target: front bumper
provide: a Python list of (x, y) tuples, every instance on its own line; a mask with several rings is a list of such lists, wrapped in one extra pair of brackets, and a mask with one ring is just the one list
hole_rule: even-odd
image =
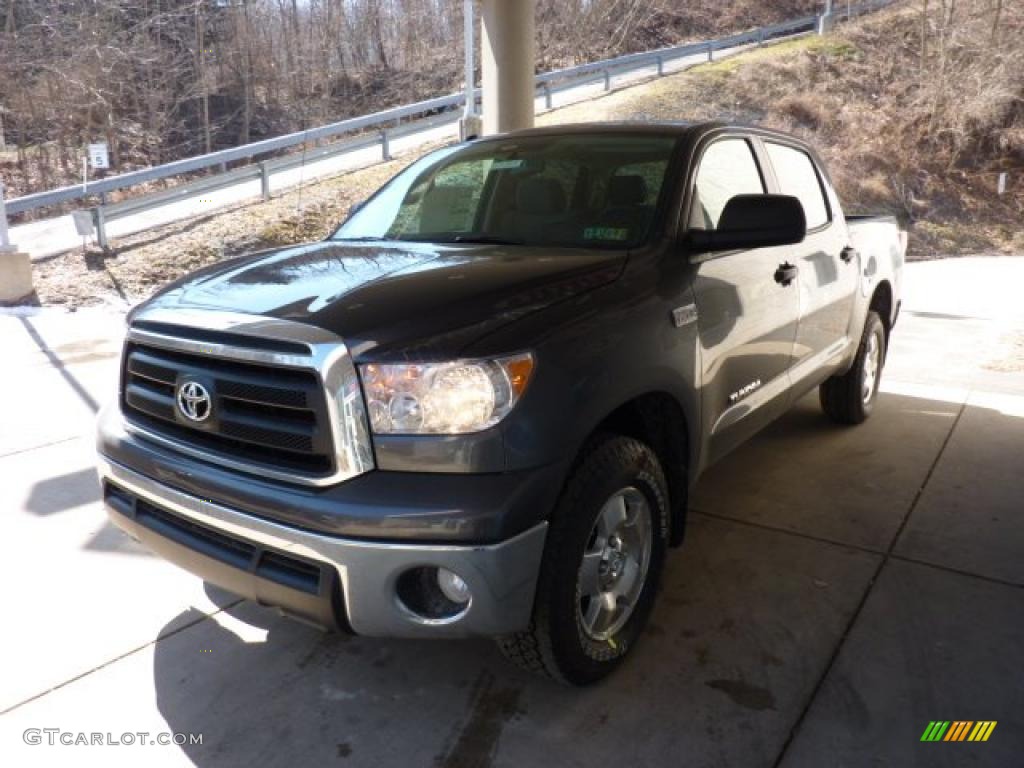
[[(161, 556), (236, 594), (270, 605), (328, 629), (349, 629), (360, 635), (391, 637), (447, 637), (500, 635), (524, 629), (529, 622), (548, 523), (539, 524), (505, 541), (487, 545), (461, 545), (360, 541), (304, 530), (253, 516), (220, 503), (172, 488), (101, 455), (98, 466), (106, 507), (113, 522)], [(397, 596), (398, 577), (410, 569), (423, 566), (447, 568), (462, 577), (473, 595), (466, 610), (453, 618), (429, 619), (411, 612)]]
[(130, 433), (115, 401), (102, 408), (97, 424), (97, 452), (107, 460), (193, 497), (215, 499), (222, 504), (258, 518), (340, 539), (404, 541), (413, 545), (438, 544), (474, 545), (504, 542), (544, 521), (556, 502), (566, 468), (558, 465), (504, 472), (369, 471), (343, 483), (314, 488), (280, 482), (208, 463)]

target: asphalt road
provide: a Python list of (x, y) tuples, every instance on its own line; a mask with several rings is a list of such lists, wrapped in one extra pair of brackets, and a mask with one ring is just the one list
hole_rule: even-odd
[[(328, 636), (212, 588), (144, 551), (107, 523), (98, 500), (91, 435), (95, 407), (113, 392), (122, 317), (90, 311), (0, 317), (6, 376), (0, 377), (0, 542), (5, 619), (0, 637), (0, 764), (21, 767), (66, 765), (227, 766), (351, 765), (378, 768), (493, 766), (857, 766), (1016, 766), (1024, 753), (1024, 515), (1024, 313), (1017, 296), (1024, 279), (1024, 257), (955, 260), (908, 265), (905, 309), (896, 330), (877, 411), (867, 425), (844, 429), (826, 423), (812, 397), (712, 470), (699, 482), (684, 548), (672, 553), (652, 623), (627, 664), (604, 684), (585, 690), (561, 688), (512, 669), (488, 642), (411, 642)], [(920, 743), (925, 727), (933, 720), (998, 721), (986, 743)], [(71, 746), (25, 743), (44, 728), (122, 740), (125, 733), (149, 732), (142, 745)], [(203, 744), (149, 745), (161, 731), (201, 735)]]

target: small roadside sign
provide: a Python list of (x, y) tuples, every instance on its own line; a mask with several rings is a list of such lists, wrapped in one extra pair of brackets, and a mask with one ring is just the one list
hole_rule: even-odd
[(90, 165), (94, 170), (109, 169), (109, 160), (108, 145), (105, 143), (94, 143), (88, 145), (88, 152)]
[(87, 237), (92, 235), (94, 229), (92, 210), (77, 210), (72, 212), (72, 218), (76, 228), (77, 234), (82, 237)]

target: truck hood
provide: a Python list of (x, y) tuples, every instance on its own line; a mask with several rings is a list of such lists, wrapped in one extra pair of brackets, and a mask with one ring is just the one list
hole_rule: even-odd
[(501, 245), (441, 245), (401, 242), (354, 243), (326, 241), (257, 254), (214, 265), (170, 284), (145, 304), (145, 308), (212, 309), (274, 317), (310, 324), (342, 336), (357, 358), (372, 352), (377, 360), (457, 355), (476, 340), (510, 322), (616, 279), (626, 261), (623, 252)]

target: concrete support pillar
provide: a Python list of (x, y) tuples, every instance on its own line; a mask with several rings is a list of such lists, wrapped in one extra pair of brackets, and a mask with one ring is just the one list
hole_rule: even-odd
[(6, 249), (0, 247), (0, 304), (12, 303), (29, 296), (33, 291), (32, 269), (29, 254), (16, 251), (12, 248)]
[(475, 77), (475, 32), (476, 28), (474, 0), (464, 0), (464, 76), (466, 93), (464, 113), (459, 123), (459, 131), (460, 141), (465, 141), (477, 137), (482, 134), (482, 122), (476, 109), (476, 99), (478, 94)]
[(535, 0), (483, 0), (482, 11), (483, 128), (485, 135), (532, 127), (534, 123)]
[(4, 185), (0, 180), (0, 303), (11, 303), (24, 298), (33, 292), (32, 269), (29, 254), (19, 252), (16, 247), (10, 243), (5, 204), (4, 199)]

